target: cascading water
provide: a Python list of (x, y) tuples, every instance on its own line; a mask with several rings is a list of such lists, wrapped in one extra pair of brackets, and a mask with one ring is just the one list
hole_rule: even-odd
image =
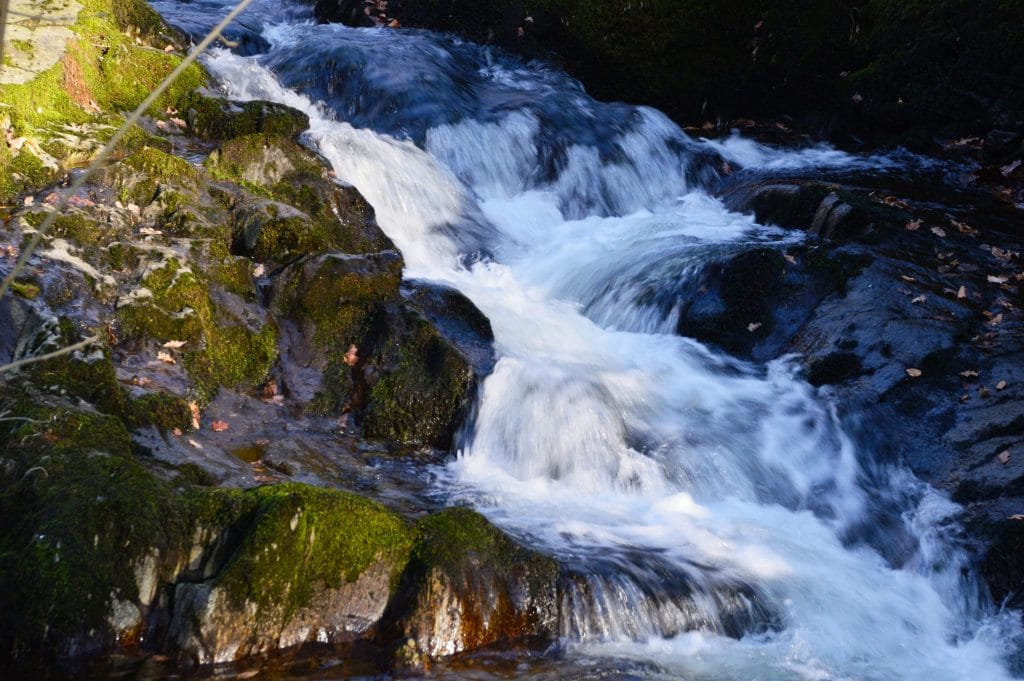
[[(564, 561), (581, 575), (562, 603), (562, 634), (573, 652), (654, 662), (659, 676), (694, 679), (1008, 679), (1001, 657), (1017, 634), (1014, 616), (998, 613), (981, 593), (960, 550), (942, 537), (955, 523), (956, 507), (900, 469), (883, 469), (844, 435), (829, 400), (798, 378), (786, 357), (762, 366), (739, 362), (674, 333), (677, 301), (700, 264), (757, 246), (779, 247), (803, 238), (730, 212), (701, 188), (717, 176), (723, 157), (736, 166), (900, 168), (893, 158), (851, 156), (825, 148), (783, 153), (736, 138), (721, 144), (692, 140), (656, 110), (594, 102), (575, 82), (556, 71), (437, 34), (313, 25), (264, 5), (256, 15), (264, 24), (241, 34), (265, 51), (251, 58), (219, 50), (206, 62), (233, 99), (272, 99), (306, 111), (312, 119), (308, 139), (374, 206), (379, 223), (404, 254), (408, 275), (453, 285), (474, 301), (493, 323), (499, 361), (484, 386), (456, 457), (441, 477), (448, 498), (471, 504), (507, 530)], [(213, 23), (224, 7), (213, 1), (206, 11), (164, 0), (156, 8), (189, 29)], [(865, 518), (882, 507), (897, 521), (874, 528)]]

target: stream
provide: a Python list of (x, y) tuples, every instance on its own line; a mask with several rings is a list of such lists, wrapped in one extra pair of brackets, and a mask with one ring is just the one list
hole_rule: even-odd
[[(675, 333), (680, 298), (703, 263), (758, 247), (783, 248), (808, 237), (729, 211), (710, 192), (726, 161), (732, 168), (902, 173), (929, 161), (905, 153), (858, 155), (822, 146), (783, 151), (735, 136), (718, 142), (691, 137), (656, 109), (593, 101), (579, 83), (547, 64), (528, 62), (453, 37), (416, 30), (360, 29), (313, 23), (302, 6), (265, 2), (254, 7), (233, 34), (238, 50), (214, 49), (204, 60), (229, 98), (279, 101), (308, 113), (312, 122), (304, 140), (329, 160), (339, 179), (356, 187), (375, 208), (378, 223), (405, 256), (406, 276), (456, 287), (492, 321), (498, 362), (485, 382), (451, 459), (438, 473), (437, 495), (452, 504), (469, 504), (524, 543), (556, 558), (581, 576), (562, 602), (560, 657), (567, 677), (581, 660), (609, 660), (631, 678), (710, 680), (941, 680), (1010, 678), (1005, 660), (1019, 626), (991, 603), (952, 536), (959, 507), (898, 466), (877, 462), (843, 431), (830, 396), (800, 379), (792, 356), (761, 364), (742, 362)], [(229, 10), (220, 0), (152, 3), (170, 22), (197, 36)], [(867, 522), (883, 508), (892, 522)]]

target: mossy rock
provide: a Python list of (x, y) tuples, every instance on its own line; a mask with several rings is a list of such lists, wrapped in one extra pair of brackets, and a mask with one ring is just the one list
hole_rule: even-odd
[(164, 561), (183, 551), (189, 536), (170, 490), (132, 458), (130, 441), (121, 419), (32, 395), (31, 386), (20, 388), (7, 384), (1, 407), (19, 418), (31, 419), (0, 424), (0, 443), (6, 466), (0, 482), (0, 510), (8, 520), (0, 525), (0, 591), (7, 597), (0, 618), (0, 648), (10, 660), (69, 658), (107, 650), (120, 638), (127, 644), (142, 632), (143, 612), (152, 601), (157, 582), (153, 575), (170, 569)]
[(362, 422), (363, 434), (368, 437), (384, 438), (409, 444), (427, 445), (446, 450), (450, 447), (475, 389), (476, 381), (473, 369), (468, 360), (427, 321), (415, 314), (405, 312), (401, 324), (394, 324), (380, 351), (384, 358), (382, 365), (387, 373), (372, 386)]
[(350, 344), (363, 345), (375, 322), (383, 314), (385, 306), (398, 299), (403, 262), (393, 250), (369, 255), (328, 254), (309, 257), (289, 267), (275, 280), (271, 308), (279, 314), (304, 326), (305, 336), (320, 348), (327, 350), (342, 348), (343, 354)]
[[(54, 387), (63, 393), (91, 404), (104, 413), (120, 416), (124, 415), (126, 403), (124, 393), (116, 378), (116, 373), (108, 348), (98, 346), (29, 365), (24, 371), (29, 380), (42, 388)], [(33, 353), (40, 354), (75, 344), (87, 337), (70, 319), (62, 317), (53, 325), (48, 325), (35, 335), (41, 340), (31, 348)]]
[[(208, 159), (206, 165), (214, 177), (235, 182), (261, 196), (292, 207), (306, 217), (306, 223), (279, 221), (299, 217), (286, 210), (284, 216), (274, 215), (275, 204), (240, 204), (236, 215), (235, 242), (242, 253), (261, 259), (285, 262), (297, 255), (333, 250), (349, 253), (371, 253), (393, 248), (393, 244), (377, 226), (373, 210), (355, 188), (341, 186), (334, 179), (325, 161), (314, 153), (285, 136), (256, 134), (245, 136), (226, 142)], [(268, 235), (260, 237), (265, 225)]]
[(282, 104), (258, 100), (241, 103), (194, 93), (183, 112), (190, 131), (198, 137), (222, 142), (244, 136), (257, 134), (294, 138), (309, 128), (309, 117), (304, 113)]
[[(27, 138), (56, 158), (45, 162), (29, 150), (34, 145), (23, 145), (19, 153), (12, 153), (6, 144), (0, 145), (0, 202), (12, 202), (18, 195), (44, 187), (59, 178), (66, 168), (83, 162), (82, 152), (68, 145), (54, 132), (65, 126), (93, 126), (96, 139), (103, 142), (123, 120), (122, 113), (133, 109), (153, 91), (162, 79), (181, 63), (181, 56), (163, 51), (167, 43), (182, 43), (144, 1), (81, 0), (82, 9), (69, 29), (73, 35), (61, 60), (24, 84), (0, 84), (0, 99), (5, 105), (2, 114), (13, 134)], [(187, 95), (207, 82), (207, 75), (199, 65), (192, 63), (150, 109), (151, 115), (161, 115), (168, 109), (180, 108)], [(124, 141), (126, 150), (138, 148), (139, 131), (134, 131)], [(148, 42), (158, 45), (156, 49), (141, 43)], [(49, 8), (44, 4), (39, 8), (45, 13)]]
[(192, 269), (183, 267), (176, 259), (171, 259), (160, 268), (152, 271), (144, 277), (134, 295), (121, 300), (118, 312), (123, 330), (128, 338), (141, 341), (152, 340), (162, 343), (172, 340), (187, 341), (183, 362), (203, 400), (211, 399), (219, 387), (253, 387), (263, 382), (277, 356), (277, 330), (271, 319), (257, 328), (218, 309), (210, 295), (209, 283)]
[(441, 656), (501, 643), (553, 638), (557, 636), (558, 598), (561, 569), (553, 559), (520, 546), (476, 512), (465, 508), (453, 508), (429, 515), (416, 523), (417, 541), (391, 615), (401, 639), (412, 639), (420, 651), (432, 656)]
[(135, 427), (146, 426), (155, 426), (162, 434), (177, 429), (184, 432), (191, 428), (192, 416), (187, 400), (179, 396), (164, 392), (154, 392), (135, 397), (129, 401), (127, 412), (127, 422)]
[(342, 641), (367, 630), (381, 617), (406, 565), (413, 543), (412, 531), (403, 519), (376, 503), (349, 493), (294, 484), (287, 484), (241, 492), (216, 489), (208, 493), (211, 502), (227, 501), (235, 506), (232, 514), (244, 509), (234, 531), (239, 535), (237, 546), (218, 575), (207, 584), (179, 586), (174, 620), (171, 624), (171, 639), (183, 654), (199, 662), (220, 662), (306, 642), (314, 638)]

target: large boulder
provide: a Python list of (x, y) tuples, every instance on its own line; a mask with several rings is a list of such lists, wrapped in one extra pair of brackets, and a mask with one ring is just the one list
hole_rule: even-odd
[(434, 657), (453, 654), (486, 646), (521, 642), (531, 639), (552, 640), (558, 633), (558, 600), (561, 570), (554, 560), (516, 544), (479, 514), (469, 509), (454, 508), (428, 516), (417, 522), (418, 540), (389, 615), (398, 634), (407, 644), (400, 652), (404, 657), (415, 651)]

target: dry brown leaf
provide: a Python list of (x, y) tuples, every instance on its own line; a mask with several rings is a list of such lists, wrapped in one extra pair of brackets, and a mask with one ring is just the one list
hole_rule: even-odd
[(946, 237), (946, 232), (940, 227), (931, 227), (931, 232), (937, 236), (942, 238)]
[(191, 415), (192, 425), (193, 429), (198, 430), (201, 424), (201, 413), (198, 405), (196, 401), (190, 401), (188, 405)]
[(904, 371), (906, 371), (907, 375), (913, 378), (917, 378), (922, 376), (922, 370), (915, 368), (908, 368)]
[(916, 282), (917, 280), (913, 277), (906, 275), (901, 275), (900, 277), (903, 281), (910, 282)]
[(980, 372), (973, 370), (966, 370), (959, 373), (959, 376), (966, 378), (978, 377)]
[(989, 283), (1000, 284), (1006, 283), (1008, 280), (1008, 276), (1002, 276), (988, 275), (987, 280)]
[(264, 264), (260, 263), (254, 267), (253, 272), (253, 277), (260, 277), (264, 276), (266, 269)]
[(904, 228), (909, 231), (917, 231), (921, 227), (922, 223), (922, 219), (918, 219), (907, 222)]
[(157, 360), (164, 363), (171, 364), (176, 364), (176, 362), (172, 356), (168, 353), (163, 351), (158, 351)]
[(926, 302), (927, 299), (925, 295), (920, 295), (912, 299), (912, 304), (920, 304)]
[(179, 349), (185, 345), (188, 341), (176, 340), (171, 340), (162, 344), (162, 347), (170, 349)]
[(175, 426), (172, 430), (172, 434), (177, 437), (179, 437), (183, 434), (181, 429)]
[(196, 449), (201, 450), (203, 449), (203, 447), (200, 443), (193, 439), (189, 438), (187, 441), (189, 445)]
[(1005, 390), (1008, 385), (1008, 383), (1004, 380), (1002, 380), (998, 382), (996, 386), (996, 390), (999, 391)]
[(797, 264), (797, 259), (793, 256), (789, 254), (784, 254), (784, 258), (788, 263), (793, 264)]
[(344, 362), (349, 366), (355, 366), (358, 362), (358, 349), (355, 344), (351, 344), (348, 349), (344, 357)]
[(960, 300), (967, 298), (967, 287), (962, 285), (957, 292), (956, 297)]
[(1005, 450), (998, 454), (998, 459), (1001, 464), (1005, 465), (1009, 463), (1010, 459), (1010, 454), (1009, 450)]
[(229, 425), (227, 422), (220, 420), (214, 420), (211, 425), (211, 429), (215, 432), (223, 432), (229, 430)]

